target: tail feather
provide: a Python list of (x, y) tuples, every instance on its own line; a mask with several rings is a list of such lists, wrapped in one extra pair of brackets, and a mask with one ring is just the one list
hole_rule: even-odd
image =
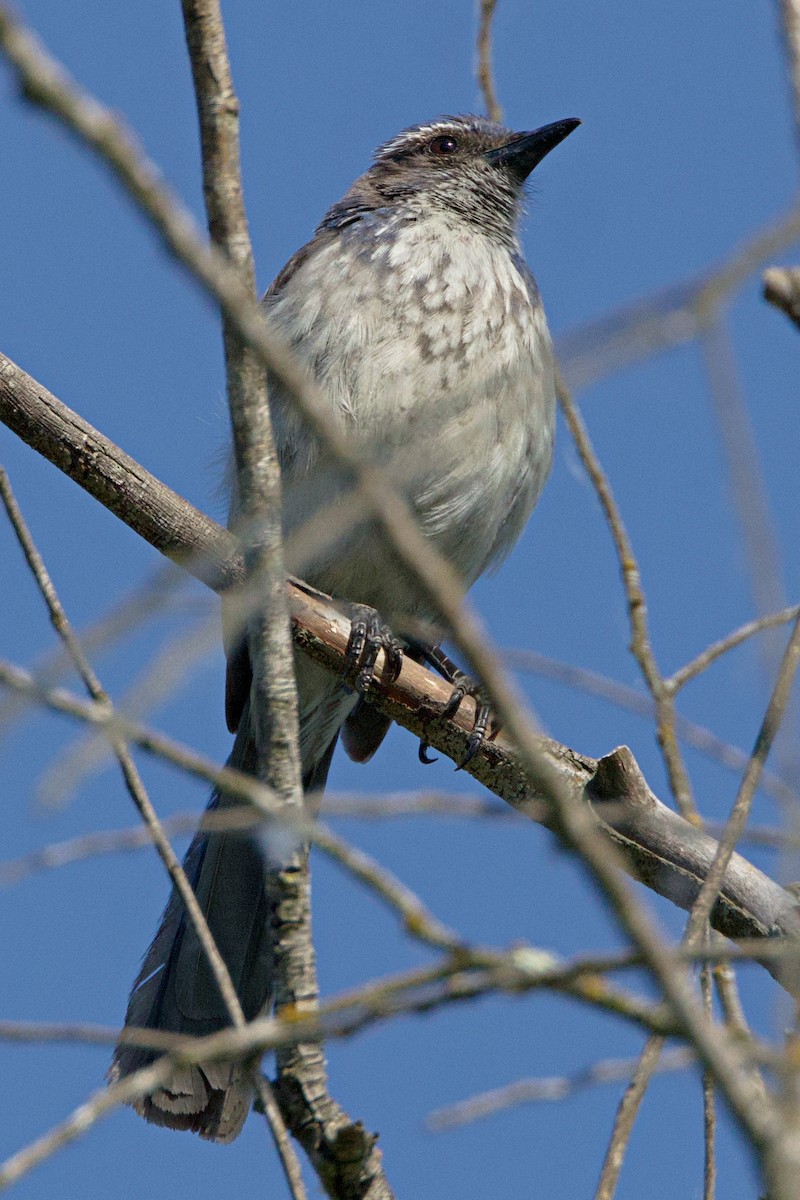
[[(193, 839), (183, 866), (236, 988), (246, 1019), (251, 1020), (271, 1004), (271, 952), (264, 852), (259, 837), (240, 833), (200, 833)], [(124, 1024), (200, 1037), (229, 1026), (230, 1020), (220, 992), (182, 900), (173, 888), (160, 924), (132, 988)], [(252, 1101), (251, 1064), (217, 1062), (176, 1068), (165, 1087), (133, 1103), (134, 1109), (151, 1123), (199, 1133), (201, 1137), (218, 1142), (231, 1142), (242, 1128)], [(319, 793), (324, 788), (342, 721), (356, 701), (318, 667), (310, 674), (298, 669), (301, 705), (301, 748), (304, 766), (304, 791)], [(114, 1054), (108, 1077), (112, 1083), (153, 1062), (160, 1055), (154, 1051), (119, 1043)], [(246, 705), (228, 765), (252, 774), (255, 766), (255, 749)], [(229, 801), (215, 793), (208, 808), (224, 808)]]

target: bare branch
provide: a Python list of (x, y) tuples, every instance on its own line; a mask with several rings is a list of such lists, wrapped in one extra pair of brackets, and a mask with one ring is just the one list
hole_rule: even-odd
[[(652, 697), (655, 708), (656, 734), (666, 766), (671, 788), (679, 808), (686, 818), (697, 822), (699, 818), (692, 796), (689, 779), (677, 739), (674, 694), (666, 683), (657, 664), (650, 640), (645, 599), (638, 566), (631, 543), (608, 481), (596, 456), (587, 431), (563, 382), (560, 378), (557, 385), (559, 401), (582, 460), (596, 491), (614, 540), (627, 599), (631, 632), (631, 650), (636, 658)], [(754, 790), (761, 771), (755, 774)], [(687, 931), (687, 938), (691, 943), (692, 933)], [(647, 1083), (642, 1081), (642, 1094)], [(708, 1088), (713, 1087), (709, 1076)]]
[(479, 27), (477, 39), (477, 77), (484, 99), (486, 114), (493, 122), (502, 123), (503, 113), (495, 89), (492, 68), (492, 26), (497, 0), (479, 0)]
[[(432, 1112), (427, 1119), (427, 1126), (435, 1131), (448, 1130), (494, 1114), (509, 1108), (527, 1104), (568, 1099), (595, 1086), (629, 1080), (639, 1061), (635, 1058), (612, 1058), (599, 1061), (571, 1075), (517, 1080), (511, 1084), (484, 1092), (453, 1105)], [(680, 1048), (663, 1055), (656, 1066), (656, 1072), (663, 1073), (684, 1070), (693, 1065), (697, 1059), (690, 1048)]]
[(559, 377), (557, 381), (558, 399), (579, 455), (597, 495), (610, 530), (619, 562), (626, 597), (631, 634), (630, 649), (638, 664), (655, 706), (656, 734), (666, 767), (671, 789), (679, 808), (685, 817), (695, 814), (690, 784), (676, 736), (674, 701), (657, 664), (650, 640), (646, 603), (638, 564), (631, 542), (608, 480), (599, 461), (584, 423), (563, 380)]
[[(327, 816), (366, 819), (391, 820), (399, 817), (426, 815), (473, 819), (480, 818), (513, 820), (519, 817), (512, 809), (481, 798), (444, 793), (391, 793), (375, 797), (325, 792), (324, 809)], [(11, 886), (40, 871), (59, 868), (96, 857), (150, 848), (152, 841), (146, 829), (134, 827), (91, 833), (48, 845), (16, 859), (0, 862), (0, 887)], [(207, 811), (199, 818), (195, 812), (180, 813), (161, 820), (161, 826), (167, 836), (172, 837), (206, 831), (252, 831), (261, 827), (271, 818), (248, 805)], [(774, 840), (782, 835), (777, 831), (768, 831)]]
[[(703, 1200), (714, 1200), (716, 1184), (716, 1114), (714, 1081), (710, 1072), (704, 1071), (702, 1076), (704, 1142), (704, 1167)], [(701, 969), (700, 981), (704, 1007), (708, 1019), (713, 1020), (713, 993), (712, 974), (710, 966), (707, 962)]]
[(779, 729), (789, 698), (791, 688), (800, 658), (800, 618), (799, 616), (784, 654), (779, 673), (750, 760), (713, 861), (692, 909), (687, 930), (687, 938), (691, 940), (697, 937), (706, 924), (715, 901), (718, 886), (745, 826), (763, 765)]
[[(472, 820), (479, 819), (512, 821), (521, 818), (515, 810), (482, 798), (432, 792), (387, 794), (374, 797), (331, 793), (325, 793), (324, 811), (328, 817), (365, 819), (382, 821), (421, 816), (430, 816)], [(41, 871), (56, 869), (97, 857), (149, 849), (153, 843), (148, 831), (140, 826), (91, 833), (44, 846), (18, 858), (0, 862), (0, 887), (12, 886)], [(247, 806), (206, 812), (198, 819), (196, 811), (177, 814), (161, 820), (163, 832), (170, 837), (193, 834), (200, 831), (254, 831), (273, 818)], [(739, 842), (783, 850), (800, 850), (800, 835), (777, 829), (751, 826), (745, 830)], [(718, 838), (725, 826), (708, 824), (705, 831)], [(768, 948), (761, 943), (755, 943), (754, 955), (765, 954)], [(737, 940), (737, 949), (748, 943)], [(733, 954), (729, 946), (725, 954)]]
[[(147, 713), (166, 702), (170, 697), (212, 653), (219, 653), (219, 615), (215, 612), (214, 617), (198, 625), (191, 625), (174, 639), (166, 651), (159, 654), (117, 699), (116, 707), (132, 719), (146, 719)], [(110, 755), (108, 739), (101, 730), (98, 734), (89, 732), (57, 753), (42, 774), (37, 787), (37, 800), (49, 806), (57, 806), (77, 790), (82, 780), (89, 774), (102, 768)]]
[[(107, 727), (111, 744), (120, 766), (127, 790), (142, 818), (150, 838), (182, 900), (231, 1021), (235, 1027), (243, 1027), (246, 1021), (234, 984), (191, 885), (162, 827), (125, 741)], [(0, 467), (0, 494), (21, 547), (49, 611), (50, 617), (92, 699), (113, 717), (113, 707), (75, 635), (13, 495), (6, 473)], [(307, 1200), (299, 1166), (269, 1084), (258, 1075), (255, 1084), (293, 1195), (296, 1200)]]
[(800, 148), (800, 6), (796, 0), (779, 0), (779, 5), (787, 69), (792, 97), (792, 106), (795, 125), (795, 133), (798, 151)]
[[(238, 518), (246, 531), (245, 552), (249, 573), (256, 577), (262, 600), (248, 620), (248, 646), (254, 678), (253, 724), (258, 753), (257, 772), (288, 805), (302, 806), (302, 790), (298, 743), (297, 701), (290, 627), (284, 585), (286, 575), (282, 543), (280, 471), (271, 425), (265, 370), (223, 308), (223, 334), (229, 402), (238, 478)], [(242, 194), (239, 157), (238, 102), (234, 89), (218, 0), (183, 0), (182, 7), (200, 124), (204, 191), (209, 228), (212, 240), (236, 268), (243, 289), (255, 303), (255, 272)]]
[[(616, 856), (599, 840), (590, 812), (577, 803), (556, 772), (543, 762), (539, 739), (533, 734), (522, 702), (499, 667), (475, 614), (463, 604), (463, 590), (451, 567), (432, 551), (401, 499), (387, 489), (383, 475), (362, 464), (330, 416), (323, 397), (266, 324), (234, 276), (193, 237), (183, 217), (157, 187), (148, 163), (136, 156), (106, 113), (65, 85), (57, 70), (4, 9), (0, 9), (0, 43), (23, 81), (28, 97), (57, 114), (92, 147), (101, 151), (133, 195), (157, 219), (159, 231), (174, 254), (179, 251), (208, 291), (220, 302), (239, 336), (248, 342), (293, 396), (314, 433), (322, 439), (338, 465), (357, 479), (366, 511), (379, 521), (388, 544), (414, 578), (422, 594), (445, 619), (470, 668), (483, 680), (498, 716), (520, 753), (525, 777), (551, 801), (553, 826), (564, 844), (574, 852), (607, 900), (626, 934), (634, 941), (706, 1066), (710, 1067), (734, 1114), (764, 1162), (766, 1171), (790, 1169), (785, 1146), (774, 1134), (770, 1108), (757, 1102), (743, 1068), (742, 1052), (724, 1032), (707, 1024), (686, 977), (662, 942), (650, 917), (635, 902), (617, 870)], [(616, 771), (606, 759), (605, 782)]]
[(662, 1036), (652, 1036), (647, 1042), (638, 1060), (632, 1077), (618, 1107), (611, 1136), (602, 1167), (594, 1200), (613, 1200), (625, 1155), (636, 1118), (647, 1088), (658, 1066), (665, 1040)]
[(709, 646), (688, 663), (676, 671), (665, 681), (668, 688), (675, 693), (706, 670), (712, 663), (753, 636), (765, 630), (776, 628), (796, 619), (800, 612), (800, 606), (795, 605), (777, 612), (760, 617), (745, 624)]
[(214, 1057), (226, 1056), (216, 1048), (221, 1045), (235, 1045), (232, 1057), (248, 1056), (259, 1050), (264, 1052), (302, 1040), (324, 1041), (327, 1037), (350, 1037), (375, 1022), (403, 1014), (429, 1012), (457, 1000), (469, 1000), (494, 992), (520, 993), (550, 989), (630, 1022), (636, 1028), (677, 1036), (677, 1030), (664, 1005), (655, 1006), (603, 979), (602, 972), (636, 966), (630, 955), (588, 956), (566, 963), (549, 952), (526, 945), (503, 951), (465, 946), (454, 956), (448, 956), (431, 965), (371, 980), (321, 1002), (315, 1012), (290, 1010), (280, 1015), (256, 1018), (231, 1042), (232, 1029), (206, 1039), (126, 1026), (122, 1032), (111, 1027), (88, 1024), (0, 1021), (0, 1040), (19, 1042), (77, 1042), (104, 1046), (122, 1038), (132, 1044), (201, 1054), (200, 1046), (212, 1045)]
[(669, 287), (633, 304), (576, 329), (561, 338), (557, 347), (565, 377), (571, 387), (578, 391), (599, 379), (668, 349), (691, 341), (710, 327), (722, 307), (762, 263), (774, 258), (800, 240), (800, 208), (794, 207), (729, 255), (721, 265), (702, 275)]
[[(741, 534), (751, 593), (757, 616), (764, 616), (786, 606), (785, 586), (782, 576), (781, 555), (745, 398), (739, 380), (731, 337), (725, 322), (721, 318), (714, 321), (701, 340), (700, 345), (708, 379), (713, 413), (717, 424), (726, 461), (730, 493)], [(779, 641), (774, 636), (760, 640), (758, 646), (767, 678), (771, 677), (780, 658)]]
[[(499, 955), (463, 953), (448, 962), (375, 981), (331, 1000), (312, 1012), (287, 1011), (282, 1018), (260, 1018), (241, 1028), (227, 1029), (204, 1038), (184, 1038), (170, 1054), (98, 1092), (59, 1125), (0, 1164), (0, 1189), (12, 1184), (88, 1130), (112, 1110), (153, 1092), (168, 1080), (176, 1065), (246, 1058), (300, 1042), (309, 1043), (350, 1036), (374, 1024), (404, 1013), (424, 1013), (497, 990), (523, 992), (549, 987), (629, 1019), (646, 1028), (676, 1032), (666, 1013), (610, 987), (590, 972), (584, 979), (585, 964), (561, 966), (552, 957), (523, 949)], [(0, 1031), (19, 1040), (85, 1040), (96, 1044), (104, 1038), (97, 1026), (16, 1026), (3, 1022)], [(323, 1180), (327, 1185), (338, 1170), (353, 1162), (353, 1126), (344, 1122), (327, 1152), (330, 1160)], [(143, 1033), (149, 1042), (153, 1031), (127, 1030), (129, 1040)]]
[[(601, 698), (627, 711), (649, 718), (655, 715), (655, 704), (651, 696), (600, 673), (547, 657), (535, 650), (514, 650), (504, 652), (504, 660), (516, 669), (530, 671), (573, 688)], [(683, 742), (732, 771), (741, 772), (746, 768), (750, 756), (748, 752), (723, 740), (707, 728), (687, 718), (676, 709), (674, 716), (676, 733)], [(798, 803), (800, 797), (782, 776), (770, 771), (763, 771), (760, 787), (786, 807)], [(681, 677), (686, 669), (692, 678), (694, 662), (698, 664), (697, 671), (704, 669), (701, 655), (689, 665), (664, 681), (666, 689), (675, 692), (687, 681)], [(718, 644), (720, 655), (737, 643), (738, 632), (731, 635), (731, 645)], [(758, 630), (750, 628), (762, 622), (753, 622), (743, 628), (745, 637)], [(781, 624), (782, 613), (773, 618), (764, 618), (765, 623)], [(798, 609), (786, 610), (791, 620), (797, 615)]]
[(121, 768), (127, 789), (147, 828), (151, 841), (155, 846), (185, 904), (224, 1001), (231, 1013), (239, 1013), (242, 1025), (245, 1021), (232, 981), (181, 865), (164, 833), (127, 746), (113, 728), (113, 705), (93, 671), (75, 635), (13, 495), (6, 473), (0, 468), (0, 494), (13, 527), (41, 593), (46, 602), (52, 623), (62, 639), (91, 698), (99, 708), (107, 713), (109, 720), (105, 726)]
[[(159, 564), (150, 578), (141, 583), (110, 608), (105, 615), (80, 631), (79, 640), (87, 655), (92, 655), (132, 634), (143, 624), (169, 612), (180, 610), (183, 615), (198, 603), (197, 599), (186, 597), (187, 574), (170, 563)], [(72, 661), (61, 643), (51, 651), (44, 653), (34, 672), (41, 682), (53, 685), (60, 683), (72, 668)], [(13, 722), (19, 719), (26, 711), (26, 704), (19, 696), (9, 696), (0, 703), (0, 736), (8, 731)], [(200, 602), (207, 608), (211, 602), (204, 597)]]
[(781, 268), (773, 267), (764, 272), (763, 279), (763, 295), (766, 300), (784, 312), (795, 325), (800, 329), (800, 268)]

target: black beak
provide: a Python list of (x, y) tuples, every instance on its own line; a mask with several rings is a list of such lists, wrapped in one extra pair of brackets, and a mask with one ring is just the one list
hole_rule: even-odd
[(581, 121), (576, 118), (568, 118), (542, 127), (534, 131), (519, 134), (505, 145), (486, 153), (485, 158), (492, 164), (505, 167), (521, 184), (542, 159), (580, 125)]

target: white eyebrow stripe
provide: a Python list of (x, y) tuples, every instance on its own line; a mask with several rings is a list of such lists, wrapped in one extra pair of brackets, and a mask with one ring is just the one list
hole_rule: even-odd
[(376, 160), (386, 157), (391, 157), (419, 144), (432, 135), (451, 134), (456, 136), (465, 132), (478, 132), (481, 128), (475, 121), (463, 120), (452, 117), (444, 117), (439, 120), (424, 124), (416, 125), (402, 131), (389, 141), (380, 146), (374, 155)]

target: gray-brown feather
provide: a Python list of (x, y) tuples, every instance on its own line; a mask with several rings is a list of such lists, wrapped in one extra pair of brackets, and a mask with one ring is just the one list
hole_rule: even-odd
[[(535, 503), (551, 466), (554, 423), (554, 384), (550, 340), (535, 284), (516, 240), (521, 189), (485, 155), (509, 142), (510, 132), (479, 118), (447, 118), (405, 131), (380, 148), (373, 165), (327, 213), (312, 240), (291, 258), (264, 297), (268, 315), (323, 387), (333, 414), (367, 460), (381, 467), (406, 497), (427, 536), (459, 572), (466, 587), (509, 551)], [(352, 487), (309, 431), (279, 382), (269, 376), (270, 403), (282, 474), (284, 526), (292, 556), (288, 568), (327, 593), (376, 608), (402, 632), (405, 618), (437, 616), (370, 521), (361, 521), (310, 557), (302, 549), (302, 526), (319, 512), (331, 516)], [(194, 840), (185, 864), (249, 1018), (270, 1004), (270, 965), (262, 847), (254, 837), (204, 833)], [(197, 1035), (229, 1023), (218, 991), (178, 898), (173, 893), (131, 995), (125, 1023)], [(389, 723), (359, 701), (339, 680), (299, 654), (296, 661), (303, 774), (307, 791), (322, 791), (340, 730), (349, 753), (362, 761), (376, 751)], [(251, 1092), (246, 1073), (238, 1063), (178, 1069), (167, 1086), (134, 1106), (150, 1120), (224, 1142), (236, 1136), (247, 1113)], [(237, 734), (230, 764), (252, 771), (253, 748), (248, 715), (250, 668), (245, 641), (228, 620), (227, 716)], [(111, 1077), (120, 1078), (152, 1059), (153, 1053), (122, 1045), (116, 1049)], [(441, 160), (433, 153), (436, 138), (453, 136), (457, 152)]]

